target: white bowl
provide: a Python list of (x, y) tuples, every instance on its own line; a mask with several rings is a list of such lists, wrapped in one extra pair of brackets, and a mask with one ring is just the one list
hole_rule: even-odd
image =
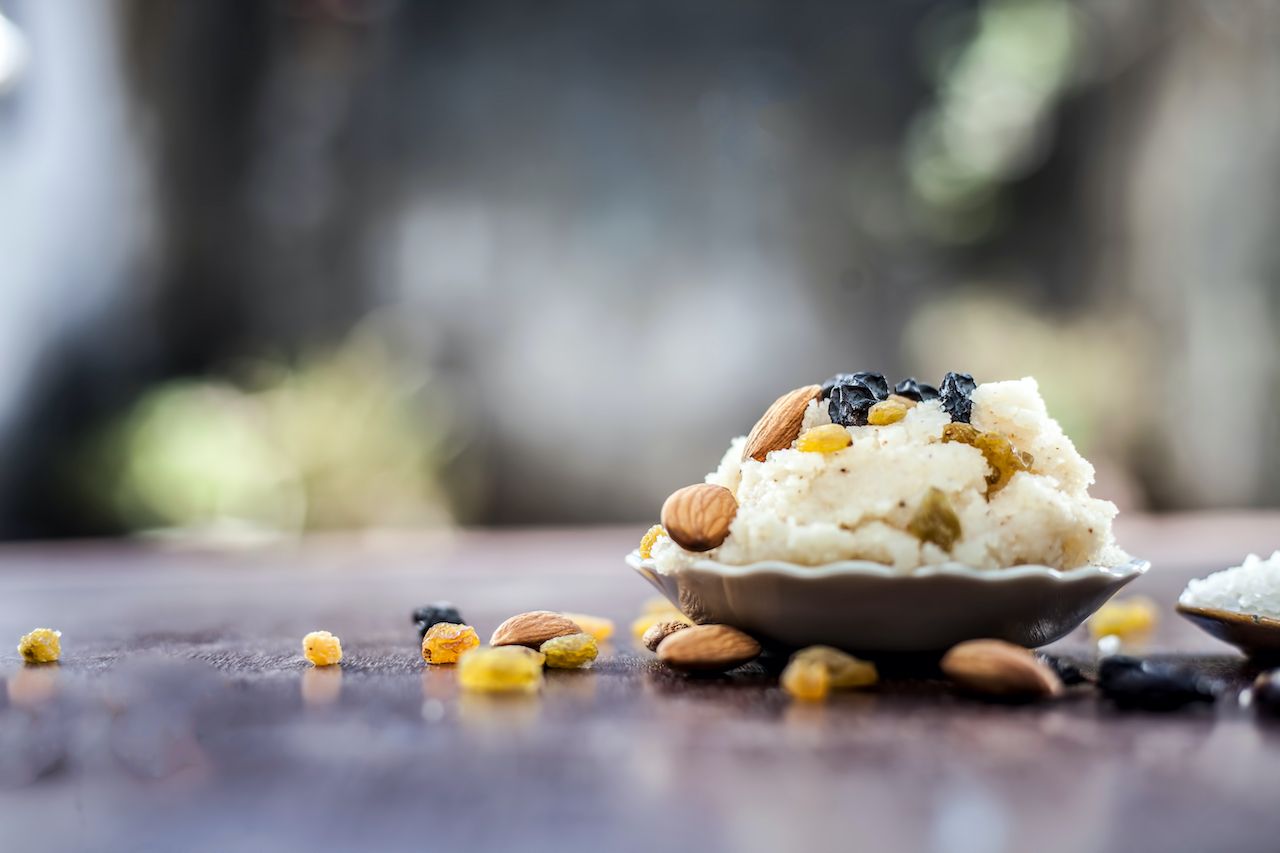
[(1048, 644), (1072, 631), (1122, 587), (1148, 570), (1150, 562), (1135, 559), (1119, 567), (1086, 566), (1066, 571), (1038, 565), (1024, 565), (998, 570), (979, 570), (960, 564), (922, 567), (904, 575), (883, 564), (854, 560), (812, 567), (771, 560), (737, 567), (702, 558), (686, 568), (665, 572), (634, 550), (625, 560), (695, 622), (729, 624), (761, 638), (794, 647), (825, 643), (854, 652), (938, 652), (966, 639), (998, 638), (1031, 648)]

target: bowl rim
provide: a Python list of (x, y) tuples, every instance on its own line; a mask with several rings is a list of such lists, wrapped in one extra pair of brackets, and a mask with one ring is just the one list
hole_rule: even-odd
[(637, 570), (643, 569), (664, 576), (673, 576), (687, 569), (713, 573), (728, 577), (746, 577), (762, 574), (780, 574), (799, 580), (819, 580), (842, 576), (867, 576), (907, 581), (940, 577), (954, 577), (996, 583), (1035, 578), (1065, 583), (1100, 577), (1116, 580), (1127, 579), (1145, 574), (1151, 567), (1150, 561), (1134, 557), (1119, 566), (1085, 565), (1065, 571), (1038, 564), (1027, 564), (999, 569), (980, 569), (958, 562), (921, 566), (903, 574), (885, 564), (864, 560), (846, 560), (811, 566), (776, 560), (763, 560), (748, 564), (732, 565), (705, 558), (697, 559), (688, 566), (669, 570), (660, 569), (653, 558), (642, 558), (636, 548), (624, 557), (628, 565)]

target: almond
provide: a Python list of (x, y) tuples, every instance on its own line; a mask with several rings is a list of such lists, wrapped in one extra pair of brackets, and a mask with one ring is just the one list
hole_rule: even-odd
[(661, 511), (661, 521), (669, 537), (684, 549), (699, 552), (711, 550), (721, 545), (727, 536), (738, 507), (733, 493), (722, 486), (703, 483), (685, 487), (676, 491), (665, 501)]
[(963, 642), (950, 649), (940, 662), (941, 670), (956, 684), (975, 693), (1012, 698), (1035, 698), (1057, 696), (1064, 690), (1060, 677), (1028, 649), (1001, 640), (983, 639)]
[(673, 632), (661, 640), (656, 650), (659, 659), (673, 668), (695, 671), (718, 671), (727, 670), (753, 660), (762, 651), (759, 643), (748, 635), (738, 630), (725, 625), (697, 625)]
[(519, 645), (536, 649), (543, 643), (552, 638), (574, 634), (583, 633), (582, 629), (574, 622), (561, 614), (549, 611), (533, 611), (513, 616), (504, 622), (494, 631), (490, 640), (490, 645), (495, 646)]
[(660, 622), (653, 625), (644, 632), (641, 639), (642, 644), (651, 651), (656, 651), (661, 642), (668, 636), (678, 631), (691, 627), (688, 623), (673, 620)]
[(818, 385), (809, 385), (789, 392), (776, 399), (751, 430), (744, 447), (742, 459), (752, 458), (762, 462), (769, 451), (789, 448), (800, 433), (804, 414), (809, 402), (819, 396), (822, 387)]

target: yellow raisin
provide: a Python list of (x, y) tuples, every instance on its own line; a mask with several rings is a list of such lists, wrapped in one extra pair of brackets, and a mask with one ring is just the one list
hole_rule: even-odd
[(660, 538), (667, 535), (665, 529), (659, 524), (652, 526), (645, 534), (642, 539), (639, 546), (639, 554), (642, 559), (650, 559), (653, 547)]
[(456, 663), (462, 655), (480, 646), (480, 641), (475, 629), (468, 625), (444, 622), (439, 622), (429, 628), (424, 637), (421, 648), (421, 653), (424, 661), (430, 664), (449, 664)]
[(980, 431), (968, 424), (950, 423), (943, 428), (943, 441), (964, 443), (974, 447), (982, 453), (990, 470), (986, 476), (988, 497), (1003, 489), (1018, 471), (1030, 471), (1033, 457), (1017, 449), (1007, 437), (999, 433)]
[(524, 654), (532, 660), (540, 667), (544, 666), (546, 661), (546, 656), (539, 651), (526, 646), (511, 646), (507, 648), (519, 649)]
[(878, 680), (878, 672), (873, 662), (862, 660), (830, 646), (816, 645), (801, 649), (792, 656), (791, 661), (810, 661), (818, 663), (826, 667), (830, 676), (831, 687), (835, 689), (859, 688), (874, 685)]
[(945, 425), (942, 432), (942, 439), (943, 443), (956, 442), (973, 446), (980, 431), (970, 424), (959, 422), (952, 422)]
[(886, 400), (899, 403), (909, 409), (916, 407), (919, 403), (912, 398), (897, 394), (890, 394)]
[(343, 654), (339, 638), (328, 631), (316, 631), (307, 634), (303, 639), (302, 645), (304, 657), (315, 666), (327, 666), (337, 664), (342, 660)]
[(603, 642), (611, 637), (615, 629), (613, 621), (607, 618), (577, 613), (566, 613), (561, 614), (581, 627), (582, 631), (591, 635), (599, 642)]
[(1114, 635), (1122, 639), (1143, 637), (1151, 632), (1155, 626), (1158, 618), (1157, 606), (1150, 599), (1140, 596), (1134, 596), (1125, 599), (1113, 600), (1105, 604), (1088, 619), (1088, 626), (1091, 635), (1095, 640), (1105, 636)]
[(904, 419), (909, 408), (893, 399), (887, 399), (874, 404), (868, 412), (868, 424), (878, 426), (890, 425)]
[(993, 495), (1005, 487), (1017, 472), (1029, 470), (1029, 466), (1021, 457), (1009, 439), (998, 433), (984, 432), (979, 435), (975, 445), (983, 454), (991, 471), (986, 477), (988, 485), (987, 496)]
[(820, 701), (826, 698), (831, 688), (831, 677), (827, 666), (819, 662), (811, 660), (798, 660), (792, 659), (781, 673), (780, 682), (784, 690), (794, 698), (809, 701)]
[(908, 531), (923, 541), (932, 543), (949, 552), (961, 535), (961, 524), (946, 494), (936, 487), (931, 487), (926, 493), (908, 525)]
[(596, 659), (598, 652), (596, 640), (590, 634), (582, 633), (552, 638), (541, 645), (540, 651), (545, 657), (546, 667), (568, 669), (584, 667)]
[(846, 428), (838, 424), (829, 424), (808, 429), (797, 441), (797, 449), (806, 452), (829, 453), (839, 451), (851, 445), (852, 439)]
[(46, 628), (37, 628), (20, 638), (17, 648), (23, 659), (29, 663), (49, 663), (58, 661), (61, 653), (60, 638), (61, 632)]
[(524, 650), (513, 646), (478, 648), (462, 656), (458, 663), (457, 674), (459, 685), (465, 690), (489, 692), (534, 692), (541, 686), (543, 678), (542, 665)]

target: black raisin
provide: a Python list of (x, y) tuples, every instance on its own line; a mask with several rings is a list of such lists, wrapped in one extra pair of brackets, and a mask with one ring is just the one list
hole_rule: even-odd
[(935, 387), (926, 383), (922, 383), (913, 377), (899, 382), (894, 389), (895, 394), (920, 402), (939, 398), (939, 392)]
[(868, 372), (846, 374), (839, 374), (831, 379), (823, 386), (825, 394), (830, 400), (828, 409), (831, 420), (835, 423), (844, 426), (861, 426), (867, 424), (867, 414), (874, 404), (887, 398), (889, 391), (888, 383), (881, 374)]
[(1063, 684), (1069, 686), (1081, 684), (1088, 680), (1082, 670), (1073, 662), (1067, 659), (1045, 653), (1037, 653), (1037, 657), (1056, 672)]
[(1110, 656), (1101, 661), (1098, 676), (1098, 685), (1103, 695), (1119, 708), (1161, 711), (1174, 710), (1195, 702), (1212, 703), (1216, 698), (1215, 686), (1192, 668), (1174, 663), (1145, 660), (1124, 656)]
[(466, 624), (458, 610), (452, 603), (445, 601), (438, 601), (414, 610), (412, 616), (412, 621), (417, 624), (420, 639), (424, 637), (428, 629), (438, 623)]
[(1280, 718), (1280, 668), (1259, 675), (1252, 686), (1252, 704), (1257, 714), (1264, 716)]
[(824, 382), (821, 387), (820, 399), (828, 399), (836, 386), (843, 385), (858, 385), (866, 387), (872, 394), (877, 402), (886, 399), (889, 394), (889, 386), (885, 377), (879, 373), (863, 371), (861, 372), (837, 374)]
[(971, 419), (972, 408), (971, 395), (977, 386), (971, 374), (950, 372), (945, 376), (941, 386), (940, 395), (943, 407), (950, 415), (953, 422), (969, 423)]

